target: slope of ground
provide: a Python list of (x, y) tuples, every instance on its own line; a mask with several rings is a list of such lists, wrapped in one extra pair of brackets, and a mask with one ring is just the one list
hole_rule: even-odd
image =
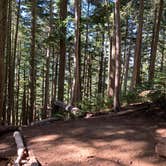
[[(42, 166), (130, 166), (128, 165), (137, 166), (166, 166), (166, 159), (159, 157), (155, 154), (155, 146), (156, 142), (155, 138), (157, 129), (166, 129), (166, 117), (165, 110), (150, 108), (147, 112), (147, 110), (132, 112), (128, 114), (119, 116), (111, 117), (109, 115), (99, 116), (87, 119), (74, 120), (68, 121), (61, 121), (23, 128), (23, 133), (26, 139), (27, 144), (39, 161)], [(3, 156), (9, 157), (10, 156), (16, 155), (16, 151), (12, 136), (13, 132), (0, 136), (0, 158)], [(0, 165), (4, 166), (0, 159)]]
[(166, 160), (163, 158), (159, 158), (155, 153), (155, 135), (156, 129), (161, 128), (166, 128), (165, 118), (165, 114), (159, 110), (156, 109), (151, 111), (137, 112), (125, 116), (111, 117), (106, 116), (104, 117), (94, 117), (94, 118), (62, 122), (57, 122), (41, 126), (31, 127), (24, 130), (24, 134), (25, 134), (31, 149), (33, 149), (34, 153), (43, 166), (112, 166), (127, 166), (131, 165), (136, 166), (166, 166)]

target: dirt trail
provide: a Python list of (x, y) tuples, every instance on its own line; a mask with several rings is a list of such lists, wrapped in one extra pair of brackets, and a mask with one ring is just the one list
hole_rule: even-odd
[(35, 155), (42, 165), (43, 166), (130, 166), (128, 165), (137, 166), (166, 166), (166, 159), (162, 158), (158, 158), (155, 153), (155, 130), (158, 128), (165, 128), (165, 120), (156, 119), (151, 112), (147, 114), (145, 111), (145, 114), (141, 113), (141, 115), (137, 113), (128, 116), (114, 117), (98, 117), (89, 119), (85, 119), (72, 121), (61, 122), (57, 122), (40, 126), (32, 127), (24, 129), (24, 133), (29, 144), (31, 149), (33, 149)]

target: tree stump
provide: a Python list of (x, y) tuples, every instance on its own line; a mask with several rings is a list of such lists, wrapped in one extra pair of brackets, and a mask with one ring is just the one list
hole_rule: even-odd
[(156, 136), (157, 143), (155, 149), (155, 151), (159, 156), (166, 157), (166, 129), (158, 129), (156, 132), (156, 134), (157, 138)]

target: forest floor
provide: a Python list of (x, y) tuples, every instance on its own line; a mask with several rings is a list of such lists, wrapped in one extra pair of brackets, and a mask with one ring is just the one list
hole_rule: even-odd
[[(107, 115), (94, 117), (86, 119), (82, 119), (65, 121), (59, 121), (43, 125), (23, 128), (23, 133), (26, 139), (28, 145), (38, 159), (42, 166), (131, 166), (166, 166), (166, 158), (159, 157), (155, 154), (156, 134), (156, 130), (159, 129), (166, 128), (166, 116), (165, 111), (157, 108), (150, 108), (150, 110), (138, 111), (128, 114), (120, 116), (111, 117)], [(0, 136), (0, 158), (2, 153), (1, 152), (5, 153), (16, 154), (14, 150), (14, 142), (10, 141), (11, 134), (9, 132), (8, 135)], [(7, 151), (8, 146), (13, 150)]]

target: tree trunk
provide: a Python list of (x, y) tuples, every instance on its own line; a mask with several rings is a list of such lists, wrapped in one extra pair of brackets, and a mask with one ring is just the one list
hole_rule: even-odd
[(131, 89), (135, 88), (140, 82), (140, 74), (141, 58), (141, 52), (142, 38), (142, 34), (143, 22), (143, 18), (144, 4), (144, 0), (140, 0), (139, 13), (139, 23), (138, 28), (137, 32), (138, 31), (137, 35), (136, 44), (135, 51), (134, 62), (133, 73), (132, 82), (131, 86), (132, 85)]
[(152, 39), (151, 50), (150, 60), (149, 73), (149, 84), (150, 82), (152, 83), (154, 79), (155, 68), (155, 64), (157, 49), (158, 42), (159, 38), (160, 24), (162, 16), (163, 9), (164, 5), (164, 1), (162, 0), (160, 0), (158, 12), (157, 19), (154, 20), (154, 30)]
[[(82, 90), (82, 96), (85, 97), (86, 95), (87, 86), (86, 88), (87, 83), (86, 85), (87, 79), (87, 67), (88, 69), (87, 62), (88, 57), (87, 59), (88, 55), (89, 57), (88, 52), (89, 36), (88, 37), (89, 31), (89, 23), (87, 20), (86, 25), (85, 40), (84, 54), (83, 65), (82, 81), (82, 88), (81, 86)], [(87, 7), (87, 13), (86, 17), (89, 17), (89, 12), (90, 4), (88, 3), (90, 3), (88, 0), (87, 4), (88, 2)]]
[(0, 121), (2, 120), (3, 104), (3, 100), (4, 84), (4, 61), (5, 47), (6, 35), (6, 31), (7, 15), (7, 10), (8, 0), (1, 0), (0, 3)]
[(58, 72), (58, 66), (59, 60), (59, 56), (56, 55), (55, 58), (54, 62), (55, 60), (54, 74), (55, 72), (54, 79), (54, 94), (53, 97), (54, 95), (53, 99), (56, 100), (57, 96), (57, 84), (58, 76), (57, 78)]
[(35, 103), (36, 94), (35, 90), (36, 78), (36, 66), (35, 61), (36, 55), (35, 46), (36, 34), (35, 36), (36, 30), (36, 10), (37, 0), (33, 0), (31, 4), (32, 19), (31, 36), (31, 49), (30, 66), (30, 84), (29, 82), (30, 86), (30, 101), (29, 118), (29, 122), (31, 123), (34, 119)]
[[(65, 73), (66, 57), (66, 25), (61, 25), (61, 31), (62, 35), (61, 33), (60, 44), (60, 53), (59, 66), (59, 70), (58, 87), (58, 100), (63, 101), (64, 97), (64, 81)], [(60, 16), (61, 24), (65, 24), (63, 23), (62, 22), (66, 20), (67, 14), (67, 0), (61, 0), (60, 3)]]
[[(46, 72), (45, 87), (45, 94), (44, 107), (43, 118), (46, 118), (46, 110), (48, 109), (49, 99), (49, 88), (50, 90), (49, 86), (50, 86), (49, 82), (50, 66), (50, 59), (51, 49), (51, 45), (49, 42), (49, 48), (47, 48), (46, 53)], [(49, 32), (48, 36), (51, 37), (52, 29), (53, 13), (53, 4), (52, 0), (50, 2), (50, 10), (49, 8), (50, 12), (49, 25), (49, 30), (48, 34)]]
[(19, 123), (19, 118), (18, 120), (19, 114), (18, 116), (19, 112), (19, 98), (20, 92), (19, 94), (20, 88), (20, 71), (21, 65), (20, 67), (21, 61), (21, 43), (20, 41), (19, 48), (19, 56), (17, 58), (17, 66), (18, 66), (17, 70), (18, 68), (17, 73), (17, 83), (16, 98), (17, 98), (16, 105), (16, 125), (20, 124)]
[(22, 125), (27, 125), (27, 115), (26, 102), (26, 78), (25, 69), (25, 65), (24, 67), (24, 82), (23, 91), (22, 104), (22, 117), (21, 115), (22, 119)]
[(17, 45), (18, 35), (18, 30), (19, 24), (20, 12), (21, 0), (19, 0), (17, 9), (17, 13), (16, 28), (15, 32), (14, 45), (13, 59), (12, 62), (12, 78), (11, 82), (12, 86), (11, 92), (12, 94), (11, 98), (12, 97), (11, 101), (12, 100), (10, 104), (12, 104), (13, 109), (12, 114), (12, 124), (15, 125), (16, 121), (15, 123), (16, 119), (15, 105), (14, 98), (14, 93), (15, 77), (15, 70), (16, 64), (15, 66), (16, 58)]
[(116, 44), (115, 29), (115, 10), (114, 13), (114, 20), (113, 31), (113, 35), (112, 39), (110, 36), (110, 47), (111, 45), (110, 50), (109, 65), (109, 80), (108, 95), (111, 99), (114, 95), (114, 91), (115, 75), (115, 61), (116, 51), (116, 47), (115, 43)]
[(7, 55), (9, 59), (8, 64), (9, 62), (8, 67), (8, 72), (7, 70), (8, 74), (8, 100), (7, 107), (8, 105), (7, 114), (7, 123), (10, 124), (12, 119), (11, 120), (11, 115), (13, 111), (13, 93), (12, 89), (13, 90), (12, 84), (13, 74), (12, 76), (13, 72), (13, 59), (14, 61), (12, 54), (12, 40), (11, 36), (12, 16), (12, 2), (13, 1), (9, 0), (8, 7), (8, 22), (7, 39)]
[[(127, 46), (128, 48), (128, 36), (129, 22), (129, 16), (126, 16), (126, 28), (125, 35), (124, 48), (123, 63), (123, 67), (121, 79), (121, 86), (123, 82), (124, 79), (125, 81), (126, 69), (126, 65), (127, 61), (126, 61), (128, 58), (128, 54), (127, 50), (128, 52)], [(124, 86), (123, 88), (125, 89)]]
[(120, 43), (121, 45), (121, 40), (120, 23), (120, 0), (116, 0), (115, 3), (115, 27), (116, 41), (116, 45), (115, 43), (116, 48), (115, 51), (116, 49), (115, 64), (115, 78), (114, 95), (114, 111), (120, 111), (120, 66), (121, 68), (120, 63), (121, 50)]
[(125, 57), (125, 69), (124, 82), (124, 86), (123, 84), (124, 90), (124, 94), (126, 94), (127, 86), (128, 77), (129, 69), (129, 64), (130, 58), (131, 54), (130, 56), (131, 52), (131, 41), (128, 49), (126, 52), (127, 52), (127, 53)]
[(101, 51), (101, 55), (99, 61), (99, 69), (98, 84), (98, 93), (101, 94), (102, 92), (103, 86), (102, 88), (103, 84), (103, 70), (104, 56), (104, 41), (105, 37), (104, 39), (104, 34), (102, 34), (102, 40), (101, 49), (102, 47)]
[(79, 49), (80, 45), (80, 42), (79, 44), (80, 40), (80, 0), (75, 0), (75, 49), (74, 66), (74, 77), (72, 91), (72, 97), (71, 102), (73, 106), (74, 104), (74, 106), (78, 104), (80, 100), (81, 95), (80, 90), (80, 70), (79, 72), (80, 66), (79, 67), (80, 63), (80, 57), (79, 53), (80, 47)]

